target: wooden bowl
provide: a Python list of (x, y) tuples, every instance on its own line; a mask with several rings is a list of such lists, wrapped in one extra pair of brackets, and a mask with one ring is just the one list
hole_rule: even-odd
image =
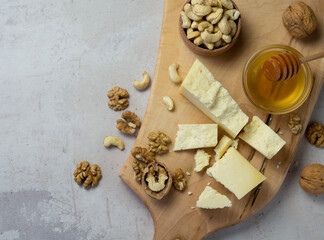
[[(207, 48), (202, 47), (204, 46), (199, 46), (195, 45), (192, 41), (187, 38), (186, 33), (184, 28), (182, 28), (182, 20), (180, 14), (179, 16), (179, 27), (180, 35), (186, 46), (193, 52), (199, 55), (206, 56), (216, 56), (224, 53), (231, 49), (236, 42), (240, 33), (241, 29), (242, 22), (241, 15), (240, 16), (235, 22), (237, 23), (237, 30), (231, 42), (231, 43), (225, 45), (225, 46), (210, 50)], [(233, 4), (235, 9), (239, 10), (235, 2), (231, 1)], [(184, 5), (190, 2), (192, 0), (187, 0)]]

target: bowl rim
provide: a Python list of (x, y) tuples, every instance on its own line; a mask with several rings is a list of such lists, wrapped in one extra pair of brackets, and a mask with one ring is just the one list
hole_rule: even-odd
[[(202, 53), (207, 54), (214, 54), (218, 53), (220, 54), (225, 52), (229, 50), (236, 42), (240, 34), (242, 23), (242, 15), (240, 14), (239, 18), (235, 21), (237, 21), (237, 30), (231, 42), (230, 43), (218, 48), (212, 50), (205, 48), (199, 46), (195, 44), (190, 40), (187, 37), (185, 33), (185, 29), (183, 28), (182, 27), (182, 21), (180, 13), (179, 15), (179, 24), (180, 34), (183, 40), (193, 48)], [(236, 3), (232, 0), (230, 1), (234, 4), (234, 9), (240, 10), (239, 9)], [(184, 10), (184, 6), (192, 0), (186, 0), (181, 10), (182, 11)]]
[(297, 109), (307, 100), (309, 96), (312, 91), (313, 85), (313, 78), (312, 73), (310, 67), (308, 63), (304, 63), (302, 68), (305, 74), (306, 82), (303, 92), (297, 101), (290, 106), (282, 109), (273, 110), (262, 106), (256, 103), (250, 95), (247, 84), (247, 73), (248, 67), (255, 59), (259, 55), (266, 50), (271, 49), (279, 48), (279, 49), (291, 51), (295, 53), (300, 57), (304, 56), (296, 49), (290, 46), (282, 44), (271, 44), (263, 47), (258, 50), (251, 55), (244, 66), (242, 73), (242, 84), (244, 92), (249, 101), (256, 107), (260, 110), (266, 113), (279, 115), (280, 114), (286, 114), (291, 112)]

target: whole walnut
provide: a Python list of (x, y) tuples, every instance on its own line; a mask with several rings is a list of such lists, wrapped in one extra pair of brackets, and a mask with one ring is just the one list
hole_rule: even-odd
[(313, 11), (310, 6), (309, 6), (303, 2), (293, 2), (284, 12), (282, 18), (283, 23), (286, 28), (290, 34), (296, 38), (300, 39), (305, 38), (311, 35), (315, 30), (317, 26), (317, 23), (315, 15)]
[(312, 164), (307, 166), (303, 169), (299, 179), (300, 187), (301, 185), (302, 189), (311, 194), (317, 195), (318, 194), (324, 194), (324, 165), (318, 164)]

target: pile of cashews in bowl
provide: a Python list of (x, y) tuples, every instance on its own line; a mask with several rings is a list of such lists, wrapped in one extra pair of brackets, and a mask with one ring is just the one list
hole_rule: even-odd
[(195, 45), (210, 49), (211, 50), (224, 46), (227, 44), (231, 43), (232, 39), (235, 35), (237, 30), (237, 23), (235, 22), (240, 16), (240, 12), (236, 9), (234, 7), (233, 3), (229, 0), (192, 0), (186, 4), (180, 14), (182, 22), (182, 27), (186, 32), (187, 38), (192, 41)]

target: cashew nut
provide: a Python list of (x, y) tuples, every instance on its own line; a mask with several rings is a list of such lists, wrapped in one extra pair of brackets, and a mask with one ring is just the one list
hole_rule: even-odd
[(180, 83), (181, 81), (181, 77), (179, 75), (177, 70), (178, 70), (180, 66), (178, 63), (174, 63), (170, 65), (168, 70), (169, 72), (169, 76), (171, 81), (175, 83)]
[(219, 0), (207, 0), (207, 5), (214, 7), (215, 7), (219, 6), (218, 1)]
[(187, 31), (187, 38), (190, 39), (194, 38), (198, 36), (200, 36), (200, 32), (198, 31), (193, 31), (188, 33)]
[(214, 49), (214, 43), (210, 43), (204, 42), (202, 43), (210, 50)]
[(213, 32), (213, 25), (207, 21), (203, 21), (199, 23), (198, 26), (198, 30), (202, 32), (203, 31), (206, 29), (208, 32)]
[(199, 25), (200, 21), (192, 21), (191, 28), (194, 29), (198, 28), (198, 23)]
[(233, 9), (233, 5), (231, 1), (229, 0), (220, 0), (223, 7), (227, 9)]
[(237, 20), (239, 18), (240, 14), (240, 12), (236, 9), (229, 9), (231, 10), (226, 10), (224, 14), (228, 15), (229, 17), (229, 19), (233, 20)]
[(186, 13), (187, 17), (191, 19), (191, 20), (198, 21), (202, 19), (202, 17), (197, 15), (193, 12), (192, 5), (190, 4), (186, 4), (184, 7), (185, 15)]
[(195, 30), (192, 28), (188, 28), (187, 31), (187, 35), (193, 32)]
[(217, 31), (221, 31), (220, 30), (218, 26), (214, 26), (214, 33), (219, 32)]
[(120, 138), (111, 136), (108, 136), (104, 138), (103, 146), (104, 145), (106, 147), (110, 147), (112, 145), (117, 147), (121, 150), (124, 150), (124, 144), (122, 140)]
[(221, 32), (226, 35), (227, 35), (231, 32), (231, 28), (228, 22), (228, 18), (229, 16), (224, 14), (222, 18), (218, 23), (218, 27), (219, 27)]
[(220, 40), (214, 43), (214, 48), (216, 48), (220, 46), (221, 46), (222, 41)]
[(162, 98), (164, 103), (169, 111), (172, 111), (174, 108), (174, 103), (171, 97), (167, 96), (163, 96), (163, 98)]
[(200, 4), (205, 4), (206, 0), (191, 0), (191, 4), (193, 5)]
[(233, 20), (229, 20), (228, 22), (231, 28), (230, 36), (233, 37), (234, 37), (235, 33), (236, 35), (237, 28), (236, 24)]
[(182, 27), (185, 28), (190, 28), (191, 24), (191, 20), (186, 16), (185, 12), (181, 11), (180, 14), (182, 21)]
[(213, 34), (208, 32), (206, 29), (205, 31), (201, 33), (201, 36), (204, 42), (209, 43), (214, 43), (221, 39), (222, 35), (222, 34), (219, 30), (217, 33), (213, 33)]
[(137, 89), (139, 90), (143, 90), (147, 88), (149, 86), (150, 82), (150, 78), (147, 72), (146, 71), (142, 71), (143, 79), (140, 81), (136, 80), (133, 82), (133, 86)]
[(208, 15), (212, 10), (211, 6), (206, 5), (196, 4), (195, 6), (194, 4), (193, 11), (193, 12), (198, 16), (202, 17)]
[(203, 42), (203, 40), (201, 36), (199, 36), (195, 38), (193, 42), (194, 42), (194, 44), (198, 46), (202, 44)]
[(230, 35), (226, 35), (224, 34), (223, 33), (222, 38), (224, 41), (224, 42), (229, 43), (232, 41), (232, 37)]
[(223, 14), (223, 10), (222, 8), (218, 8), (215, 12), (210, 13), (206, 18), (206, 20), (213, 24), (215, 24), (221, 19)]

